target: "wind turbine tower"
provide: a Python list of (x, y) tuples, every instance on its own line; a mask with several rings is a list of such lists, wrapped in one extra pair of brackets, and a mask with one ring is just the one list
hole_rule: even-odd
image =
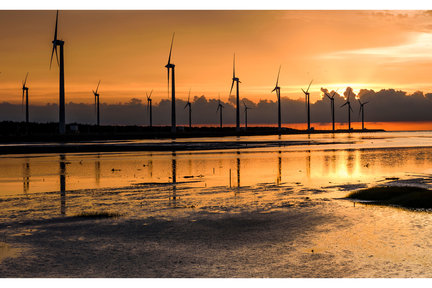
[(351, 111), (353, 111), (349, 100), (349, 97), (351, 93), (351, 89), (348, 89), (347, 101), (342, 105), (339, 107), (342, 107), (346, 105), (347, 105), (348, 109), (348, 129), (350, 132), (351, 128), (350, 115)]
[(188, 106), (189, 108), (189, 128), (193, 127), (191, 125), (191, 109), (190, 94), (191, 90), (189, 91), (188, 100), (184, 108), (185, 110)]
[[(55, 30), (54, 35), (53, 46), (50, 64), (51, 69), (52, 59), (55, 51), (56, 54), (56, 59), (59, 66), (59, 134), (64, 135), (66, 131), (65, 118), (65, 97), (64, 74), (64, 41), (57, 39), (58, 17), (58, 12), (57, 10), (56, 19)], [(57, 51), (57, 46), (61, 47), (60, 48), (60, 63), (59, 61)]]
[(176, 132), (176, 120), (175, 99), (175, 65), (171, 63), (171, 58), (173, 43), (175, 33), (173, 33), (171, 45), (169, 54), (168, 63), (164, 66), (167, 68), (168, 84), (168, 95), (169, 93), (169, 88), (170, 72), (170, 68), (172, 73), (171, 86), (171, 100), (172, 104), (171, 119), (171, 132), (174, 133)]
[(99, 128), (100, 124), (100, 112), (99, 103), (100, 105), (99, 99), (98, 88), (100, 84), (100, 79), (99, 81), (95, 92), (93, 89), (92, 91), (95, 97), (95, 105), (97, 116), (97, 125)]
[(309, 85), (306, 91), (302, 90), (305, 95), (305, 100), (307, 104), (307, 130), (310, 130), (310, 93), (308, 92), (310, 87), (313, 80), (312, 80)]
[(331, 103), (332, 122), (332, 130), (335, 131), (335, 115), (334, 102), (334, 98), (336, 94), (336, 91), (334, 91), (332, 96), (331, 96), (326, 92), (324, 92), (326, 96), (330, 99)]
[(272, 91), (272, 92), (276, 91), (277, 98), (278, 102), (278, 130), (280, 133), (281, 129), (281, 110), (280, 93), (280, 86), (279, 88), (278, 83), (280, 72), (281, 67), (280, 65), (275, 87)]
[(220, 115), (220, 128), (222, 128), (222, 110), (224, 107), (225, 106), (221, 104), (220, 98), (219, 96), (218, 105), (216, 112), (217, 113), (219, 109)]
[(364, 127), (364, 105), (365, 105), (370, 102), (365, 102), (363, 103), (359, 100), (361, 99), (358, 99), (360, 106), (359, 115), (361, 112), (362, 120), (362, 130), (366, 129)]
[(25, 86), (27, 85), (26, 84), (27, 78), (29, 73), (27, 73), (25, 79), (22, 83), (22, 106), (24, 103), (24, 96), (25, 98), (25, 105), (26, 109), (25, 113), (26, 123), (28, 126), (29, 122), (29, 105), (28, 92), (29, 88)]
[(247, 106), (243, 100), (244, 107), (245, 119), (245, 131), (247, 128), (247, 114), (248, 116), (247, 112), (249, 108), (250, 109), (252, 108), (248, 107)]
[(240, 116), (239, 91), (239, 83), (241, 83), (238, 77), (235, 76), (235, 55), (234, 53), (233, 68), (233, 73), (232, 84), (230, 92), (230, 97), (234, 86), (234, 83), (236, 83), (236, 131), (239, 132), (240, 130)]
[(146, 91), (147, 100), (147, 107), (149, 114), (149, 127), (152, 127), (152, 101), (151, 97), (153, 89), (152, 91), (151, 89), (150, 95), (149, 93), (148, 95)]

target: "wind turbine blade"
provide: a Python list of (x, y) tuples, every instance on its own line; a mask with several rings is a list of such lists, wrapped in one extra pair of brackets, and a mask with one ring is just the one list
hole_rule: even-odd
[(370, 102), (368, 101), (364, 103), (362, 104), (364, 105), (368, 103)]
[(185, 110), (188, 105), (188, 102), (184, 107)]
[(27, 72), (23, 85), (24, 86), (25, 86), (28, 76), (29, 73)]
[(56, 50), (56, 46), (54, 44), (53, 46), (50, 62), (50, 70), (52, 66), (52, 59), (54, 54), (54, 50)]
[(303, 93), (307, 94), (306, 93), (303, 89), (302, 87), (301, 89), (303, 92)]
[(149, 95), (149, 99), (150, 99), (153, 91), (152, 89)]
[(189, 91), (188, 99), (188, 103), (190, 103), (190, 98), (191, 88)]
[(278, 86), (278, 82), (281, 68), (281, 64), (279, 68), (276, 84), (276, 88)]
[(96, 90), (96, 94), (98, 92), (98, 88), (100, 84), (101, 81), (99, 80)]
[(312, 79), (306, 91), (307, 92), (308, 92), (313, 80)]
[(233, 65), (233, 78), (235, 78), (235, 54), (234, 52)]
[(57, 9), (56, 16), (56, 21), (55, 28), (54, 37), (54, 41), (58, 40), (57, 39), (57, 34), (58, 20), (58, 11)]
[(359, 113), (358, 114), (358, 118), (360, 118), (360, 115), (363, 108), (363, 106), (360, 106)]
[(168, 64), (170, 64), (171, 56), (172, 52), (173, 42), (175, 34), (175, 33), (174, 31), (172, 38), (172, 40), (170, 50), (168, 62)]
[(349, 109), (353, 112), (354, 112), (351, 106), (352, 105), (349, 105)]
[(276, 86), (275, 88), (270, 92), (274, 92), (276, 90)]
[(345, 102), (344, 104), (339, 107), (342, 107), (348, 104), (348, 102)]
[(230, 97), (231, 95), (234, 84), (234, 81), (233, 79), (232, 84), (229, 95)]

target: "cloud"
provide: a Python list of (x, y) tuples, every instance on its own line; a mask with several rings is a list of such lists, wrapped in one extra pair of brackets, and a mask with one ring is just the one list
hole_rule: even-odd
[(338, 59), (357, 57), (375, 57), (388, 62), (404, 62), (424, 60), (432, 60), (432, 55), (430, 52), (432, 49), (432, 34), (428, 33), (417, 33), (411, 33), (410, 41), (406, 43), (394, 46), (376, 47), (341, 51), (330, 53), (322, 56), (323, 58)]
[[(365, 115), (366, 121), (432, 121), (432, 93), (424, 93), (420, 91), (409, 94), (405, 91), (390, 89), (384, 89), (376, 92), (370, 89), (361, 89), (356, 98), (369, 103), (365, 108)], [(133, 98), (125, 103), (109, 104), (101, 103), (101, 125), (148, 125), (148, 114), (147, 105), (139, 99)], [(216, 111), (218, 104), (218, 99), (208, 99), (203, 95), (193, 97), (192, 106), (192, 124), (215, 125), (219, 123), (219, 115)], [(248, 111), (248, 124), (277, 124), (277, 101), (269, 100), (261, 100), (256, 103), (246, 98), (242, 98), (248, 107), (254, 108)], [(282, 123), (306, 123), (306, 107), (303, 99), (293, 100), (282, 96), (281, 101)], [(94, 104), (87, 104), (70, 102), (66, 106), (66, 122), (71, 123), (81, 123), (94, 124), (96, 120)], [(48, 104), (41, 106), (30, 106), (30, 121), (35, 122), (58, 122), (58, 104)], [(321, 98), (311, 105), (311, 122), (331, 122), (330, 101), (322, 92)], [(153, 125), (171, 125), (171, 102), (165, 98), (160, 103), (153, 105)], [(4, 102), (0, 104), (0, 121), (24, 121), (24, 114), (21, 105)], [(346, 102), (346, 97), (353, 88), (347, 87), (342, 95), (324, 88), (320, 90), (334, 96), (335, 102), (335, 112), (336, 122), (346, 122), (346, 109), (339, 107)], [(178, 125), (188, 125), (188, 110), (184, 108), (186, 101), (182, 100), (176, 100), (176, 113)], [(232, 103), (232, 96), (229, 102), (221, 102), (225, 107), (223, 111), (223, 123), (228, 124), (235, 124), (235, 107)], [(353, 94), (350, 94), (351, 104), (354, 111), (351, 121), (359, 121), (358, 113), (360, 106)], [(244, 108), (241, 102), (240, 113), (240, 118), (243, 124), (244, 116)]]

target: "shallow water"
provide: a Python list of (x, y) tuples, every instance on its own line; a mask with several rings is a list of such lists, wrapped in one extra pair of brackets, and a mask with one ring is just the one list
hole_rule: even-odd
[[(346, 141), (350, 144), (273, 147), (250, 149), (206, 151), (161, 152), (92, 153), (6, 155), (0, 156), (0, 220), (11, 232), (18, 223), (75, 215), (88, 211), (109, 211), (122, 214), (125, 219), (145, 219), (153, 216), (162, 219), (173, 219), (195, 215), (234, 214), (255, 212), (262, 213), (286, 211), (307, 211), (312, 214), (330, 216), (338, 220), (324, 223), (294, 244), (299, 261), (314, 249), (313, 256), (346, 267), (363, 267), (346, 270), (348, 275), (362, 277), (402, 276), (432, 276), (432, 272), (423, 267), (432, 260), (428, 252), (432, 246), (432, 235), (427, 228), (432, 222), (432, 214), (389, 207), (380, 207), (358, 204), (340, 199), (353, 190), (379, 184), (432, 186), (432, 132), (392, 132), (387, 133), (320, 135), (287, 135), (279, 138), (293, 140)], [(263, 141), (278, 139), (278, 135), (277, 136), (240, 137), (247, 141)], [(235, 141), (232, 136), (217, 140)], [(193, 141), (197, 139), (189, 139), (177, 141)]]

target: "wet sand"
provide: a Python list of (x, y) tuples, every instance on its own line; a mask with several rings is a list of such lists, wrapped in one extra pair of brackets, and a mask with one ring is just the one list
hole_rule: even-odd
[[(432, 259), (431, 253), (426, 253), (432, 246), (432, 231), (426, 228), (432, 223), (432, 215), (428, 212), (419, 212), (387, 207), (372, 207), (336, 198), (325, 190), (308, 192), (302, 189), (308, 195), (316, 195), (312, 198), (289, 193), (290, 189), (276, 190), (286, 201), (256, 203), (255, 207), (249, 204), (204, 206), (178, 205), (171, 209), (154, 213), (154, 207), (141, 207), (152, 211), (151, 216), (137, 217), (135, 212), (118, 218), (96, 219), (82, 219), (74, 217), (58, 217), (35, 220), (6, 221), (0, 227), (5, 242), (9, 243), (17, 252), (0, 262), (0, 277), (132, 277), (149, 278), (172, 277), (230, 277), (289, 278), (400, 277), (432, 277), (432, 267), (428, 264)], [(271, 193), (272, 186), (248, 187), (250, 194)], [(364, 185), (335, 187), (339, 196)], [(181, 201), (180, 194), (177, 201)]]
[[(327, 150), (305, 146), (291, 150), (268, 148), (262, 150), (168, 153), (128, 153), (2, 156), (0, 180), (0, 241), (9, 248), (1, 250), (0, 277), (282, 277), (286, 278), (305, 277), (431, 277), (432, 215), (429, 210), (410, 210), (361, 204), (342, 199), (354, 190), (377, 185), (415, 185), (432, 189), (431, 148), (412, 148), (417, 144), (430, 145), (430, 134), (395, 135), (391, 137), (355, 138), (351, 136), (339, 139), (356, 142), (354, 146), (342, 144), (339, 149)], [(119, 218), (84, 219), (73, 216), (88, 211), (121, 213)], [(371, 149), (378, 144), (381, 149)]]

